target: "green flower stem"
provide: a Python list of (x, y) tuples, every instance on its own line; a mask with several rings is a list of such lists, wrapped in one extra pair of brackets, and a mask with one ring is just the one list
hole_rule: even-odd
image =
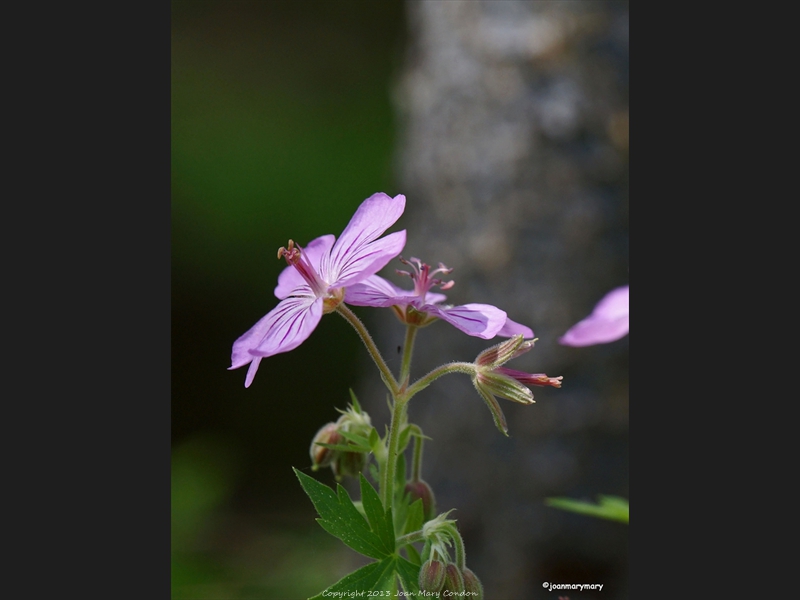
[(380, 494), (384, 509), (388, 511), (392, 506), (394, 495), (394, 480), (398, 455), (399, 437), (399, 433), (406, 416), (407, 398), (400, 397), (396, 397), (394, 402), (392, 418), (389, 430), (388, 446), (386, 459), (381, 475)]
[(417, 393), (423, 390), (434, 381), (445, 374), (461, 372), (470, 375), (475, 375), (476, 367), (473, 363), (453, 362), (438, 367), (419, 379), (412, 385), (405, 390), (404, 396), (410, 398)]
[(410, 366), (414, 343), (418, 326), (410, 324), (407, 327), (402, 359), (399, 381), (401, 386), (407, 385), (410, 372)]
[(404, 545), (412, 544), (424, 540), (423, 530), (417, 530), (419, 531), (412, 532), (397, 538), (397, 546), (400, 547)]
[(449, 524), (446, 528), (452, 539), (455, 545), (456, 565), (460, 571), (465, 568), (465, 552), (463, 540), (455, 525), (453, 524)]
[(336, 311), (341, 315), (354, 327), (361, 338), (373, 360), (379, 369), (382, 377), (394, 398), (399, 394), (399, 388), (398, 384), (366, 328), (357, 316), (343, 303), (337, 306)]

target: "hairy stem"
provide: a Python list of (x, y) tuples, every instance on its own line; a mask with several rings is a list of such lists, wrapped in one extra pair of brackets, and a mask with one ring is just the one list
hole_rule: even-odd
[(398, 384), (366, 328), (360, 320), (345, 304), (342, 303), (337, 306), (336, 311), (341, 315), (354, 327), (361, 338), (369, 353), (379, 370), (383, 379), (390, 391), (393, 397), (396, 397), (399, 391)]
[(471, 375), (475, 373), (476, 368), (473, 363), (453, 362), (438, 367), (419, 379), (404, 391), (404, 397), (409, 398), (421, 391), (437, 379), (447, 374), (459, 372)]
[(423, 530), (417, 530), (419, 531), (412, 532), (397, 538), (397, 546), (399, 547), (405, 545), (410, 544), (424, 540)]
[(418, 326), (410, 324), (407, 327), (402, 359), (399, 381), (401, 386), (407, 385), (408, 379), (409, 379), (411, 358), (413, 353), (413, 348)]
[(456, 566), (462, 571), (465, 567), (465, 552), (463, 540), (455, 525), (450, 523), (447, 528), (447, 529), (455, 545)]

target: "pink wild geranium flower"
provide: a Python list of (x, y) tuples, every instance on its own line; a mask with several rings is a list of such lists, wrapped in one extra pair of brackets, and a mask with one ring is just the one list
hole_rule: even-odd
[(407, 261), (400, 258), (401, 262), (412, 267), (412, 272), (396, 271), (401, 274), (410, 276), (414, 283), (414, 290), (404, 290), (377, 275), (366, 278), (361, 282), (346, 289), (345, 296), (346, 303), (359, 306), (384, 307), (393, 307), (399, 318), (404, 322), (424, 326), (438, 319), (445, 321), (462, 331), (472, 336), (489, 339), (498, 335), (509, 337), (519, 334), (526, 338), (533, 338), (534, 334), (531, 329), (509, 319), (504, 311), (491, 305), (474, 303), (457, 306), (440, 304), (446, 299), (445, 295), (429, 291), (435, 284), (443, 290), (450, 289), (454, 284), (453, 280), (446, 282), (432, 277), (438, 273), (449, 274), (452, 270), (441, 264), (433, 272), (428, 265), (415, 258)]
[(405, 229), (378, 239), (403, 214), (406, 196), (400, 195), (392, 198), (383, 193), (376, 193), (361, 204), (338, 240), (332, 235), (325, 235), (315, 239), (303, 248), (290, 240), (287, 248), (279, 248), (278, 258), (283, 257), (289, 266), (280, 274), (274, 293), (281, 302), (233, 344), (231, 370), (250, 364), (244, 387), (250, 387), (262, 358), (292, 350), (308, 338), (324, 314), (331, 312), (343, 301), (346, 287), (359, 282), (377, 272), (402, 251), (406, 240)]
[(571, 346), (586, 346), (616, 341), (629, 333), (629, 286), (623, 286), (613, 290), (601, 299), (590, 315), (573, 326), (559, 340), (561, 344)]

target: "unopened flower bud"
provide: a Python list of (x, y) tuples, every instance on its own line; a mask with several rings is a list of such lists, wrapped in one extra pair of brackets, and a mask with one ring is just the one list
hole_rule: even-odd
[(338, 433), (336, 424), (331, 422), (325, 425), (317, 432), (312, 441), (310, 448), (310, 454), (312, 462), (312, 470), (316, 471), (321, 467), (326, 467), (330, 465), (336, 454), (335, 450), (319, 445), (319, 443), (332, 444), (338, 444), (342, 443), (344, 438)]
[(345, 476), (351, 476), (356, 477), (364, 469), (366, 462), (366, 454), (359, 452), (347, 452), (341, 451), (336, 453), (331, 465), (334, 475), (337, 480), (341, 480)]
[(520, 334), (485, 350), (479, 354), (475, 361), (477, 366), (491, 369), (501, 365), (518, 356), (528, 351), (533, 347), (535, 340), (524, 340), (522, 335)]
[(483, 386), (490, 394), (522, 404), (530, 404), (534, 403), (533, 394), (528, 388), (513, 377), (504, 374), (497, 371), (489, 371), (485, 372), (478, 372), (475, 377), (478, 385)]
[(445, 581), (445, 566), (441, 561), (435, 560), (429, 560), (421, 566), (419, 574), (419, 585), (420, 591), (424, 592), (437, 593), (441, 591)]
[(462, 573), (465, 590), (468, 596), (474, 600), (483, 600), (484, 596), (483, 586), (473, 571), (468, 568), (463, 568)]
[(445, 569), (445, 581), (442, 590), (444, 592), (459, 593), (459, 594), (465, 592), (465, 587), (463, 575), (456, 565), (450, 562)]
[(424, 521), (428, 521), (436, 515), (435, 497), (432, 489), (428, 483), (422, 480), (417, 481), (412, 481), (406, 484), (405, 491), (409, 494), (411, 504), (418, 499), (422, 499)]

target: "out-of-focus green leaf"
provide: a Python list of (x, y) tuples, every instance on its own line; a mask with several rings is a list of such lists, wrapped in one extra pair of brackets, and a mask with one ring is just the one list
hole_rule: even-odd
[(589, 502), (560, 497), (549, 498), (545, 500), (546, 504), (553, 507), (578, 513), (627, 523), (629, 522), (629, 504), (626, 499), (614, 496), (599, 495), (597, 504)]

